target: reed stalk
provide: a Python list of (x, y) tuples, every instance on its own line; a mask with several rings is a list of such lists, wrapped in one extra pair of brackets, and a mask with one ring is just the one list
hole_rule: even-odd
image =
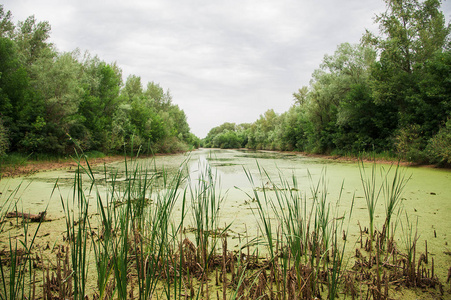
[(402, 196), (405, 187), (412, 176), (406, 177), (406, 171), (400, 169), (399, 162), (394, 171), (392, 181), (389, 176), (392, 166), (388, 169), (384, 177), (383, 183), (383, 192), (385, 200), (386, 219), (385, 220), (385, 231), (383, 235), (386, 241), (390, 240), (392, 218), (396, 210), (400, 205), (402, 201)]
[(66, 238), (70, 246), (73, 286), (73, 295), (74, 299), (85, 299), (86, 293), (86, 288), (88, 269), (88, 244), (90, 224), (88, 219), (89, 213), (89, 202), (85, 195), (83, 185), (83, 171), (79, 160), (78, 163), (78, 167), (75, 173), (74, 178), (72, 198), (72, 204), (68, 198), (66, 201), (61, 197), (62, 208), (65, 213), (66, 227), (67, 233)]
[(416, 284), (415, 262), (416, 246), (417, 242), (419, 238), (418, 233), (418, 217), (417, 217), (415, 225), (409, 219), (407, 212), (405, 214), (405, 223), (401, 222), (401, 228), (403, 233), (403, 237), (402, 239), (406, 253), (407, 265), (407, 271), (408, 283), (413, 285)]
[(370, 239), (369, 237), (370, 249), (370, 257), (371, 259), (373, 241), (374, 239), (374, 219), (376, 207), (379, 197), (383, 189), (383, 185), (380, 185), (378, 189), (377, 184), (377, 166), (375, 161), (372, 165), (371, 174), (367, 175), (364, 164), (362, 160), (360, 160), (359, 163), (360, 176), (366, 202), (369, 220), (369, 231)]
[(33, 267), (31, 258), (34, 245), (38, 232), (41, 226), (42, 220), (38, 223), (34, 232), (30, 232), (29, 221), (22, 216), (17, 218), (21, 220), (21, 226), (23, 231), (22, 238), (9, 236), (9, 254), (8, 265), (4, 265), (2, 257), (0, 256), (0, 300), (30, 299), (34, 297), (35, 289), (35, 284), (33, 278), (36, 272), (32, 272)]

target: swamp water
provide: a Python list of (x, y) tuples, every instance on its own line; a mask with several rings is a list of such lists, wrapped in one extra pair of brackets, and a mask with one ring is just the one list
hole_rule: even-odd
[[(98, 198), (102, 198), (103, 204), (121, 199), (129, 186), (135, 166), (145, 171), (147, 178), (159, 178), (159, 185), (142, 197), (152, 203), (159, 193), (172, 189), (163, 183), (166, 173), (168, 181), (177, 174), (189, 175), (190, 180), (180, 182), (171, 212), (175, 220), (180, 220), (184, 214), (183, 232), (173, 228), (167, 234), (177, 235), (173, 240), (181, 240), (187, 236), (197, 248), (204, 238), (213, 238), (207, 249), (216, 247), (219, 254), (224, 250), (224, 240), (219, 237), (222, 230), (227, 229), (227, 250), (236, 252), (265, 231), (264, 220), (271, 222), (269, 231), (277, 241), (280, 234), (280, 220), (270, 205), (282, 197), (277, 191), (284, 191), (288, 194), (299, 194), (303, 201), (304, 216), (313, 223), (316, 215), (309, 212), (316, 208), (314, 200), (326, 202), (329, 213), (327, 226), (339, 220), (343, 222), (335, 227), (335, 236), (343, 237), (341, 231), (345, 231), (347, 241), (343, 263), (348, 261), (347, 268), (352, 267), (353, 258), (364, 228), (369, 226), (368, 208), (362, 183), (361, 170), (358, 163), (319, 159), (290, 154), (260, 151), (220, 150), (201, 149), (191, 153), (135, 160), (127, 165), (127, 172), (124, 161), (93, 167), (82, 176), (83, 194), (88, 201), (90, 225), (89, 230), (93, 232), (100, 228)], [(409, 179), (403, 191), (401, 201), (392, 220), (395, 231), (394, 240), (401, 252), (405, 249), (409, 231), (416, 241), (417, 259), (424, 251), (426, 240), (429, 257), (434, 259), (433, 271), (444, 286), (444, 295), (437, 291), (435, 295), (445, 298), (449, 297), (448, 270), (451, 266), (451, 171), (436, 169), (409, 167), (400, 169)], [(39, 253), (40, 260), (52, 262), (60, 246), (65, 244), (68, 229), (66, 216), (72, 212), (77, 217), (76, 204), (68, 210), (61, 203), (77, 198), (74, 192), (76, 169), (69, 169), (37, 173), (23, 178), (3, 179), (0, 183), (1, 214), (6, 213), (7, 206), (15, 202), (15, 207), (8, 206), (10, 211), (28, 212), (34, 214), (46, 210), (48, 222), (41, 223), (33, 248)], [(10, 248), (9, 240), (23, 238), (22, 219), (3, 219), (0, 246), (0, 251), (7, 252)], [(98, 289), (95, 257), (91, 254), (87, 260), (86, 294), (93, 296)], [(374, 229), (381, 231), (386, 217), (385, 202), (381, 193), (374, 211)], [(197, 216), (191, 198), (201, 198), (208, 194), (214, 199), (214, 208), (200, 207), (212, 214)], [(268, 236), (266, 231), (266, 237), (256, 241), (248, 254), (258, 248), (259, 257), (271, 257), (271, 249), (267, 246)], [(390, 297), (428, 297), (432, 293), (402, 288), (401, 295), (390, 289)], [(178, 297), (197, 296), (197, 291), (188, 293), (186, 279), (180, 279)], [(377, 165), (376, 195), (385, 171), (390, 170), (390, 165)], [(227, 288), (227, 299), (239, 294), (240, 284), (229, 284)], [(161, 283), (155, 284), (158, 288), (148, 285), (154, 295), (169, 295)], [(210, 233), (195, 234), (199, 217), (208, 218), (201, 223)], [(210, 279), (212, 300), (223, 291), (219, 288), (215, 289), (214, 279)], [(213, 185), (202, 183), (217, 177), (213, 192), (205, 192)], [(336, 297), (314, 287), (325, 298)], [(371, 174), (372, 164), (365, 164), (366, 174)], [(115, 298), (124, 298), (119, 291), (114, 291)], [(171, 279), (167, 286), (176, 285), (177, 279)], [(364, 288), (363, 296), (373, 295)], [(201, 290), (208, 289), (208, 284), (201, 284)], [(259, 208), (267, 213), (262, 219)], [(30, 224), (29, 232), (39, 225)], [(281, 289), (289, 297), (286, 285)], [(233, 273), (228, 266), (226, 271), (219, 269), (225, 273)], [(211, 171), (210, 178), (205, 173), (206, 168)], [(257, 275), (254, 279), (256, 286), (260, 279)], [(320, 282), (331, 280), (318, 277)], [(52, 271), (57, 263), (50, 263)], [(179, 170), (185, 164), (185, 173)], [(394, 172), (395, 165), (390, 171), (391, 177)], [(95, 178), (93, 186), (90, 176)], [(177, 294), (177, 287), (171, 295)], [(286, 185), (293, 182), (296, 178), (296, 184)], [(182, 202), (183, 194), (187, 200)], [(274, 295), (278, 295), (274, 286)], [(206, 281), (200, 277), (199, 282)]]

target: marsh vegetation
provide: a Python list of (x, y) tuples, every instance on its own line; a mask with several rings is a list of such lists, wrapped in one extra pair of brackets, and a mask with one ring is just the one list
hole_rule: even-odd
[[(440, 224), (440, 218), (447, 215), (447, 205), (428, 203), (432, 207), (441, 206), (445, 211), (438, 214), (432, 238), (425, 211), (416, 214), (411, 208), (413, 195), (409, 186), (416, 179), (411, 173), (417, 170), (392, 165), (333, 163), (297, 156), (265, 152), (203, 150), (192, 153), (191, 157), (180, 155), (171, 157), (172, 164), (163, 158), (151, 160), (134, 159), (97, 168), (80, 166), (52, 184), (48, 182), (51, 193), (48, 204), (26, 206), (24, 185), (1, 193), (0, 299), (312, 299), (361, 298), (365, 299), (446, 298), (450, 296), (448, 269), (451, 265), (446, 234), (449, 224)], [(42, 208), (49, 211), (46, 218), (33, 221), (25, 214)], [(348, 167), (354, 174), (354, 179), (337, 178), (338, 173), (346, 174)], [(449, 173), (439, 173), (443, 177), (449, 181)], [(21, 182), (33, 189), (25, 177)], [(445, 188), (434, 192), (440, 194), (447, 192)], [(9, 212), (17, 212), (12, 218), (7, 218)], [(236, 164), (222, 165), (225, 160)], [(428, 210), (417, 205), (415, 210)]]

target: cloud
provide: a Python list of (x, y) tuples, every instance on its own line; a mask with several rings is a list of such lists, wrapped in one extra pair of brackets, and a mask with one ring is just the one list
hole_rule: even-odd
[[(370, 0), (349, 0), (345, 1), (325, 0), (312, 1), (290, 0), (244, 0), (214, 1), (196, 0), (178, 1), (172, 0), (92, 1), (45, 0), (41, 1), (23, 0), (7, 0), (4, 6), (6, 10), (11, 10), (17, 21), (35, 13), (37, 20), (48, 20), (52, 26), (52, 40), (60, 51), (71, 51), (78, 47), (108, 62), (116, 62), (123, 70), (124, 78), (131, 74), (141, 76), (143, 84), (153, 80), (172, 93), (174, 102), (185, 111), (192, 131), (200, 137), (205, 136), (210, 129), (225, 122), (253, 122), (269, 108), (279, 113), (285, 111), (293, 104), (292, 93), (302, 86), (308, 84), (314, 69), (318, 68), (325, 54), (332, 54), (340, 43), (346, 42), (357, 43), (366, 27), (376, 32), (377, 28), (373, 23), (373, 16), (384, 11), (385, 2)], [(450, 5), (444, 1), (445, 16), (450, 16)]]

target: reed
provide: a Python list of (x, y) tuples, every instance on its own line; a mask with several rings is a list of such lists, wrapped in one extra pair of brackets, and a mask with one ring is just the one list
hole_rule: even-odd
[[(245, 170), (254, 192), (246, 195), (257, 203), (253, 210), (262, 236), (260, 238), (267, 249), (269, 255), (268, 262), (271, 273), (272, 283), (265, 283), (269, 285), (275, 284), (275, 299), (297, 298), (308, 299), (314, 297), (321, 297), (322, 284), (326, 281), (329, 297), (333, 299), (338, 291), (346, 244), (340, 241), (344, 218), (351, 218), (353, 202), (352, 201), (349, 215), (338, 216), (338, 207), (343, 189), (343, 184), (334, 207), (327, 198), (327, 183), (325, 171), (321, 175), (319, 179), (315, 184), (310, 174), (311, 185), (310, 189), (312, 202), (309, 206), (305, 192), (299, 190), (297, 180), (294, 174), (288, 181), (280, 171), (277, 182), (274, 181), (265, 170), (259, 168), (261, 181), (267, 183), (257, 187), (250, 172)], [(263, 284), (264, 272), (254, 278), (254, 284), (258, 285)]]
[(372, 165), (371, 170), (370, 176), (366, 172), (365, 166), (362, 160), (360, 160), (359, 163), (360, 176), (366, 202), (368, 214), (369, 222), (369, 245), (370, 257), (372, 252), (373, 247), (374, 235), (374, 219), (376, 207), (379, 197), (383, 189), (383, 185), (380, 185), (378, 189), (377, 184), (377, 166), (375, 161)]
[[(43, 276), (44, 295), (35, 295), (35, 290), (29, 283), (35, 282), (32, 261), (34, 242), (39, 225), (34, 234), (26, 221), (22, 219), (23, 239), (9, 236), (9, 258), (0, 251), (0, 299), (30, 299), (60, 297), (79, 299), (210, 299), (215, 297), (219, 299), (336, 299), (342, 293), (356, 297), (389, 298), (389, 278), (400, 284), (422, 287), (439, 286), (439, 281), (426, 270), (427, 258), (420, 258), (416, 266), (415, 252), (418, 235), (414, 225), (406, 213), (406, 221), (401, 222), (404, 247), (400, 252), (391, 236), (390, 254), (381, 245), (384, 234), (372, 228), (368, 233), (376, 241), (375, 266), (361, 252), (356, 248), (355, 266), (351, 269), (346, 266), (351, 259), (347, 256), (348, 236), (355, 198), (352, 196), (349, 209), (342, 209), (343, 182), (335, 198), (330, 197), (326, 171), (321, 172), (317, 181), (309, 173), (310, 189), (302, 190), (296, 176), (286, 177), (279, 171), (278, 177), (272, 176), (257, 164), (259, 182), (250, 171), (243, 169), (254, 190), (247, 193), (258, 228), (257, 236), (239, 236), (239, 248), (229, 247), (227, 239), (231, 224), (221, 224), (220, 212), (225, 200), (217, 173), (208, 165), (199, 165), (199, 174), (188, 175), (187, 161), (173, 174), (166, 170), (158, 171), (155, 164), (150, 168), (137, 159), (125, 159), (125, 175), (105, 168), (101, 176), (93, 171), (89, 163), (82, 165), (83, 155), (75, 173), (71, 196), (61, 201), (65, 213), (66, 231), (66, 244), (58, 248), (55, 273), (59, 286), (65, 285), (64, 291), (52, 291), (53, 283), (49, 268), (42, 270)], [(402, 190), (409, 179), (398, 168), (380, 172), (383, 183), (379, 184), (375, 165), (368, 176), (360, 165), (360, 175), (368, 201), (367, 209), (374, 209), (380, 193), (386, 200), (386, 223), (393, 224), (393, 217), (400, 208)], [(88, 194), (95, 194), (97, 210), (90, 211)], [(98, 283), (94, 292), (88, 285), (93, 271)], [(190, 215), (192, 230), (184, 228)], [(357, 283), (366, 287), (358, 293), (355, 287)], [(90, 261), (95, 261), (95, 269), (90, 267)], [(54, 191), (60, 186), (57, 181)], [(402, 269), (403, 261), (408, 265)]]
[(405, 223), (401, 222), (401, 226), (403, 234), (403, 238), (402, 239), (406, 253), (407, 265), (407, 279), (408, 284), (412, 285), (416, 285), (416, 276), (415, 263), (416, 245), (419, 238), (417, 229), (418, 225), (418, 217), (416, 220), (415, 227), (413, 222), (411, 222), (407, 213), (405, 215)]
[[(64, 200), (60, 192), (60, 197), (63, 210), (65, 212), (66, 230), (66, 239), (70, 246), (72, 274), (71, 275), (73, 283), (73, 299), (85, 299), (87, 282), (89, 253), (88, 246), (90, 227), (88, 216), (89, 216), (89, 201), (84, 192), (83, 179), (84, 167), (82, 167), (79, 159), (77, 168), (74, 176), (74, 180), (72, 188), (72, 197)], [(57, 188), (58, 183), (54, 184)]]
[(393, 166), (392, 164), (388, 170), (387, 170), (382, 183), (383, 188), (383, 192), (385, 200), (385, 205), (386, 217), (385, 219), (383, 236), (385, 236), (386, 241), (390, 240), (391, 229), (393, 229), (392, 224), (392, 218), (397, 209), (400, 207), (402, 201), (402, 197), (404, 189), (412, 176), (406, 177), (406, 170), (401, 170), (399, 163), (396, 166), (392, 179), (390, 181), (391, 170)]
[[(4, 251), (0, 256), (0, 299), (5, 300), (9, 299), (13, 300), (18, 299), (31, 299), (35, 297), (35, 292), (36, 286), (34, 281), (35, 271), (33, 271), (32, 256), (33, 249), (42, 221), (39, 222), (35, 229), (30, 231), (30, 221), (28, 220), (22, 215), (22, 217), (17, 217), (17, 221), (21, 223), (20, 226), (23, 234), (14, 237), (10, 236), (8, 245), (9, 258), (4, 260)], [(6, 202), (2, 207), (8, 207)], [(11, 201), (11, 196), (6, 200)], [(2, 214), (1, 219), (5, 216)], [(2, 212), (6, 214), (6, 211)]]

